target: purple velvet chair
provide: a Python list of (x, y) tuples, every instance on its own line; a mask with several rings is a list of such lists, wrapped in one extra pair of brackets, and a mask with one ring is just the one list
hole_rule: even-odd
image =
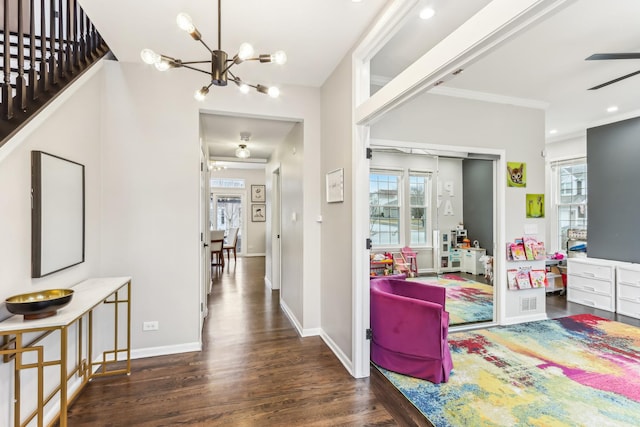
[(381, 277), (370, 281), (370, 310), (372, 335), (371, 346), (371, 358), (374, 363), (388, 370), (437, 383), (447, 382), (453, 365), (447, 340), (449, 316), (445, 309), (446, 289), (441, 287), (405, 281), (400, 279)]

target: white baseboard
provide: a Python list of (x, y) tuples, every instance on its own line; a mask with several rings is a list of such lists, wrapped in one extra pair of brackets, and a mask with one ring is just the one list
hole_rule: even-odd
[(321, 328), (310, 328), (304, 329), (298, 320), (284, 301), (281, 301), (280, 305), (285, 314), (289, 319), (294, 326), (298, 334), (302, 337), (319, 336), (322, 332)]
[(343, 365), (348, 372), (355, 378), (352, 361), (347, 356), (327, 334), (323, 331), (321, 331), (321, 337), (325, 343), (332, 351)]
[(264, 257), (267, 255), (264, 253), (253, 253), (247, 254), (249, 253), (241, 255), (244, 257)]
[(265, 276), (264, 279), (265, 285), (269, 290), (273, 290), (273, 287), (271, 282), (269, 278)]
[(175, 354), (198, 351), (202, 351), (202, 344), (199, 342), (194, 342), (185, 344), (157, 347), (153, 347), (131, 350), (131, 359), (136, 359), (159, 356)]
[(505, 319), (504, 318), (500, 325), (510, 325), (529, 322), (535, 321), (548, 320), (546, 313), (539, 313), (531, 315), (524, 316), (510, 317)]

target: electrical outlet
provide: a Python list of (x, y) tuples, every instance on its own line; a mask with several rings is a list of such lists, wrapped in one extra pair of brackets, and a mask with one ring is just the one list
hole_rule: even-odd
[(158, 330), (159, 328), (159, 322), (157, 321), (145, 321), (147, 322), (143, 322), (143, 331), (151, 331)]

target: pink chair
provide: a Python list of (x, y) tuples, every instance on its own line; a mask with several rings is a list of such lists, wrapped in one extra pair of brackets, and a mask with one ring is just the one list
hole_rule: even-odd
[(416, 283), (399, 279), (382, 277), (370, 281), (370, 309), (372, 336), (371, 345), (371, 358), (374, 363), (388, 370), (437, 383), (447, 382), (453, 365), (447, 340), (449, 316), (445, 309), (446, 290), (442, 287)]

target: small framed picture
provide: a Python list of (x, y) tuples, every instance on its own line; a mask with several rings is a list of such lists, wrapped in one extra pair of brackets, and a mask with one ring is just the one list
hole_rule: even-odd
[(251, 202), (264, 202), (266, 201), (265, 194), (265, 185), (251, 185)]
[(344, 172), (343, 167), (330, 172), (326, 174), (326, 198), (328, 203), (336, 203), (344, 201), (344, 186), (343, 179)]
[(266, 205), (264, 204), (252, 204), (251, 207), (251, 218), (252, 222), (265, 222), (266, 220)]

